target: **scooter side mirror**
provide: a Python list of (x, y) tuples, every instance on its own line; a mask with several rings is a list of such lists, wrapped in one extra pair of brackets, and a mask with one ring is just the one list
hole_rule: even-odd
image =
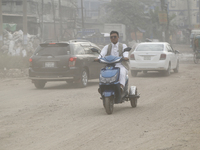
[(124, 49), (124, 53), (126, 51), (131, 51), (132, 48), (128, 47)]

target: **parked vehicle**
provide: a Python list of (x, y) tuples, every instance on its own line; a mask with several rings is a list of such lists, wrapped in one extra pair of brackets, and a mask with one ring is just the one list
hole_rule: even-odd
[(45, 84), (50, 81), (67, 81), (67, 83), (77, 83), (81, 87), (86, 87), (89, 79), (95, 79), (99, 77), (100, 70), (103, 66), (99, 64), (93, 63), (93, 61), (99, 54), (91, 52), (91, 48), (95, 48), (100, 51), (99, 47), (93, 43), (83, 40), (72, 40), (67, 42), (48, 42), (40, 44), (35, 53), (31, 56), (30, 60), (29, 77), (32, 81), (34, 83), (35, 87), (39, 89), (44, 88)]
[[(130, 101), (132, 107), (136, 107), (137, 105), (137, 99), (140, 97), (137, 92), (137, 87), (135, 86), (131, 86), (128, 90), (128, 74), (126, 78), (126, 83), (124, 89), (124, 91), (121, 91), (119, 80), (120, 70), (120, 68), (116, 67), (115, 68), (115, 64), (120, 62), (124, 59), (121, 57), (117, 57), (110, 55), (99, 59), (99, 62), (107, 65), (102, 69), (101, 69), (99, 81), (99, 93), (101, 94), (101, 98), (103, 101), (103, 105), (105, 109), (107, 114), (112, 114), (113, 112), (113, 108), (114, 104), (119, 104), (124, 102), (125, 101)], [(127, 48), (123, 51), (130, 51), (131, 49), (132, 48)], [(94, 52), (98, 52), (98, 50), (94, 49), (91, 50)]]
[(136, 47), (135, 51), (132, 52), (130, 56), (130, 65), (131, 73), (133, 77), (136, 77), (138, 73), (139, 72), (144, 71), (142, 72), (147, 73), (149, 71), (158, 71), (162, 72), (167, 76), (169, 76), (172, 69), (173, 69), (176, 74), (179, 70), (179, 51), (173, 49), (169, 43), (163, 42), (147, 42), (145, 43), (141, 43)]
[(200, 30), (191, 30), (190, 39), (190, 43), (192, 48), (194, 48), (194, 40), (196, 36), (200, 35)]
[(199, 63), (200, 57), (200, 50), (196, 51), (195, 50), (193, 57), (194, 63), (197, 64)]
[(193, 47), (194, 55), (193, 60), (194, 58), (194, 63), (197, 63), (195, 64), (199, 63), (200, 55), (200, 35), (197, 35), (193, 40)]

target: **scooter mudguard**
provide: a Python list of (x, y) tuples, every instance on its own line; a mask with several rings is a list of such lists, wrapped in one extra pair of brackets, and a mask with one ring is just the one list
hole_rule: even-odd
[(135, 86), (131, 86), (129, 90), (129, 97), (133, 97), (137, 96), (136, 93), (137, 87)]
[(115, 95), (115, 92), (113, 91), (105, 91), (101, 94), (105, 97), (109, 97)]

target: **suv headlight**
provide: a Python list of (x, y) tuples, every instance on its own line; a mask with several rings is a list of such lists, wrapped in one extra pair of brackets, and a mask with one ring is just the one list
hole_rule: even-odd
[(115, 82), (118, 78), (118, 74), (117, 74), (114, 76), (110, 78), (105, 78), (101, 76), (101, 73), (100, 76), (100, 82), (105, 83), (110, 83)]

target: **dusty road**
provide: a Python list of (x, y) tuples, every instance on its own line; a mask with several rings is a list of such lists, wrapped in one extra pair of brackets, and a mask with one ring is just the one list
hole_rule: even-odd
[[(136, 85), (141, 96), (138, 102), (138, 108), (131, 108), (129, 101), (119, 105), (115, 105), (114, 111), (112, 115), (107, 115), (97, 92), (98, 84), (98, 80), (90, 81), (89, 86), (84, 89), (75, 88), (62, 82), (47, 83), (45, 89), (41, 90), (37, 90), (29, 80), (25, 78), (19, 79), (6, 79), (0, 80), (0, 150), (134, 150), (200, 150), (200, 144), (200, 64), (197, 65), (192, 62), (191, 58), (186, 58), (181, 56), (182, 60), (180, 66), (180, 71), (178, 74), (172, 73), (170, 77), (162, 77), (160, 74), (152, 72), (145, 75), (141, 73), (138, 77), (134, 78), (130, 77), (130, 81), (129, 85)], [(182, 53), (191, 53), (186, 50)]]

